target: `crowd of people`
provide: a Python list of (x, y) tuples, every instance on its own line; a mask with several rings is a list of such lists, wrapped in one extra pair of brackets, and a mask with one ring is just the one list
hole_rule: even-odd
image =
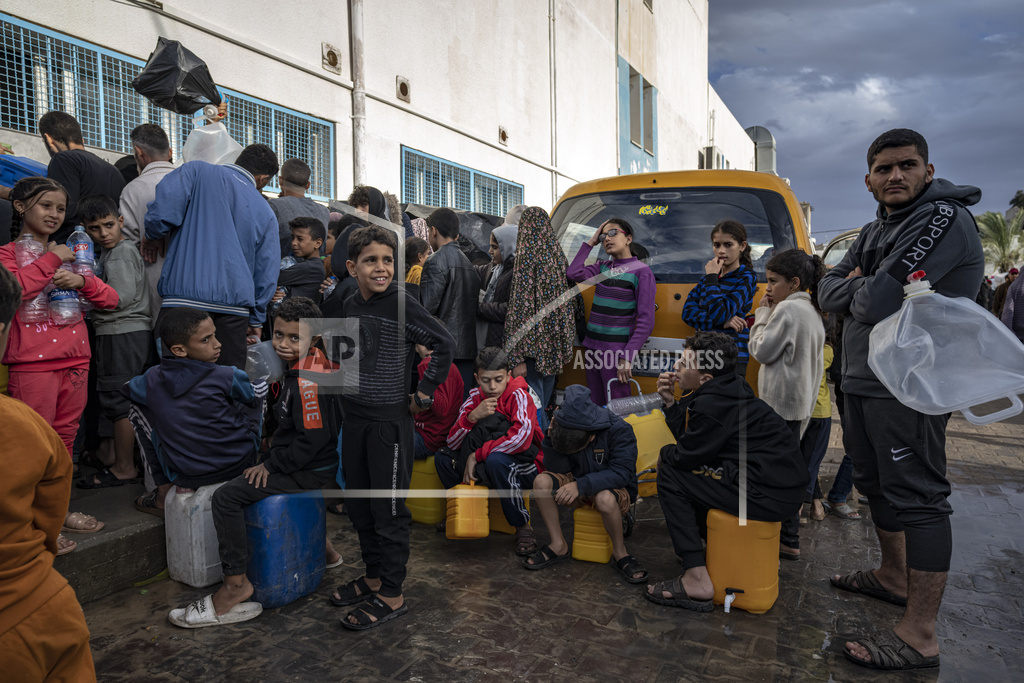
[[(192, 628), (244, 621), (260, 615), (247, 572), (243, 508), (274, 494), (345, 488), (343, 508), (357, 534), (364, 572), (333, 591), (330, 603), (352, 608), (341, 624), (352, 631), (373, 628), (408, 612), (402, 591), (409, 554), (410, 514), (404, 502), (414, 460), (431, 458), (445, 488), (476, 481), (496, 491), (524, 570), (540, 570), (570, 560), (557, 506), (593, 505), (612, 540), (612, 566), (654, 603), (711, 612), (714, 590), (703, 553), (704, 519), (710, 509), (781, 524), (780, 559), (800, 560), (800, 516), (860, 518), (847, 502), (853, 483), (866, 496), (882, 550), (881, 568), (830, 577), (835, 587), (907, 607), (895, 630), (847, 643), (844, 654), (855, 663), (887, 670), (938, 666), (934, 626), (952, 551), (943, 435), (949, 416), (923, 416), (896, 402), (865, 362), (872, 326), (900, 308), (906, 275), (922, 267), (940, 294), (975, 297), (985, 262), (969, 211), (981, 192), (934, 178), (924, 137), (902, 128), (884, 133), (868, 149), (866, 184), (880, 207), (841, 263), (827, 273), (819, 257), (791, 248), (766, 260), (766, 293), (754, 308), (757, 281), (743, 224), (725, 219), (711, 228), (706, 273), (687, 296), (681, 320), (697, 331), (680, 349), (680, 361), (656, 380), (666, 420), (676, 442), (663, 447), (657, 467), (659, 499), (683, 574), (654, 583), (625, 545), (622, 520), (637, 497), (637, 441), (631, 427), (605, 404), (628, 394), (634, 359), (654, 329), (656, 281), (627, 217), (610, 218), (567, 260), (544, 208), (517, 206), (490, 235), (488, 264), (474, 265), (460, 246), (459, 215), (444, 207), (415, 222), (402, 213), (394, 196), (364, 185), (352, 190), (345, 213), (331, 213), (308, 197), (310, 166), (296, 158), (282, 163), (267, 145), (249, 145), (232, 164), (173, 163), (167, 136), (157, 125), (143, 124), (130, 133), (139, 175), (125, 185), (110, 165), (84, 149), (79, 126), (72, 116), (52, 111), (38, 125), (52, 157), (49, 177), (21, 179), (8, 193), (13, 206), (12, 241), (27, 238), (45, 246), (45, 254), (29, 263), (18, 261), (14, 243), (0, 247), (0, 328), (10, 396), (0, 398), (5, 435), (4, 538), (19, 542), (17, 556), (5, 552), (0, 568), (18, 574), (18, 586), (0, 598), (0, 645), (18, 628), (27, 634), (60, 610), (75, 653), (58, 666), (90, 666), (86, 626), (72, 591), (52, 568), (53, 556), (75, 550), (63, 533), (96, 533), (104, 522), (67, 510), (74, 454), (100, 468), (77, 483), (85, 489), (148, 481), (136, 508), (162, 517), (168, 492), (218, 484), (212, 509), (225, 581), (214, 594), (168, 613), (172, 624)], [(94, 310), (74, 324), (25, 323), (18, 309), (51, 286), (76, 291)], [(826, 501), (817, 481), (831, 426), (830, 371), (836, 382), (847, 454)], [(63, 239), (80, 223), (102, 250), (96, 276), (62, 269), (76, 258)], [(286, 372), (273, 386), (245, 372), (248, 346), (268, 340)], [(570, 385), (556, 408), (554, 383), (579, 343), (587, 350), (586, 385)], [(345, 319), (358, 327), (347, 364), (323, 339), (327, 319)], [(92, 378), (104, 446), (86, 451), (81, 438)], [(944, 235), (920, 246), (934, 211), (946, 219)], [(524, 497), (532, 496), (549, 541), (540, 543)], [(745, 378), (750, 357), (760, 362), (756, 393)], [(261, 191), (276, 174), (282, 193), (268, 201)], [(1007, 284), (1006, 307), (1012, 318), (1020, 291)], [(341, 557), (325, 538), (326, 564), (337, 567)], [(586, 316), (578, 286), (594, 290)], [(33, 634), (29, 647), (54, 651)]]

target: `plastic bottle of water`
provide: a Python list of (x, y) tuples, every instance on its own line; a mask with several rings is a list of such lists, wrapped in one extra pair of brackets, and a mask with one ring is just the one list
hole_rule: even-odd
[[(280, 265), (280, 270), (286, 270), (296, 265), (297, 261), (293, 256), (289, 255), (282, 258)], [(281, 302), (277, 302), (272, 302), (268, 307), (268, 315), (272, 315)], [(287, 298), (289, 295), (289, 287), (278, 286), (277, 291), (283, 293), (283, 298)]]
[[(53, 288), (48, 291), (48, 307), (50, 323), (56, 325), (71, 325), (81, 321), (82, 315), (77, 292), (72, 289), (61, 289)], [(63, 264), (60, 269), (71, 271), (72, 267), (68, 264)]]
[(641, 415), (648, 414), (652, 409), (661, 408), (663, 401), (662, 397), (656, 393), (650, 393), (613, 399), (607, 403), (607, 408), (620, 417), (625, 417), (632, 414)]
[(322, 299), (326, 299), (335, 289), (337, 285), (338, 281), (337, 277), (332, 275), (327, 279), (331, 282), (324, 290), (322, 294)]
[[(49, 317), (48, 304), (48, 298), (45, 290), (33, 299), (23, 302), (19, 308), (19, 317), (22, 322), (29, 323), (36, 323), (47, 322)], [(15, 245), (16, 262), (19, 268), (24, 268), (46, 253), (46, 248), (42, 243), (34, 239), (27, 233), (21, 236)]]
[[(91, 238), (85, 231), (83, 225), (77, 225), (74, 231), (68, 239), (66, 244), (74, 252), (75, 260), (71, 267), (72, 272), (81, 275), (87, 279), (94, 276), (95, 254), (94, 244)], [(93, 305), (84, 297), (79, 297), (80, 309), (83, 313), (93, 309)]]

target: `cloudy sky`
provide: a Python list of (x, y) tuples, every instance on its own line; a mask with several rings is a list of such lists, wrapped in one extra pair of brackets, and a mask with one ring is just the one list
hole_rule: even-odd
[(864, 186), (867, 147), (878, 134), (893, 127), (911, 127), (926, 136), (937, 176), (980, 187), (984, 195), (974, 212), (1006, 210), (1015, 191), (1024, 188), (1024, 0), (859, 0), (710, 0), (709, 78), (715, 88), (743, 126), (764, 125), (776, 136), (778, 173), (789, 178), (798, 197), (813, 204), (812, 234), (822, 243), (840, 231), (860, 226), (872, 218), (876, 205)]

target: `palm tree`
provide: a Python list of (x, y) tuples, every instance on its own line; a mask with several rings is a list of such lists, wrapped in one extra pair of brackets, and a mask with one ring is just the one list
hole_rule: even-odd
[(1017, 212), (1016, 216), (1008, 223), (1002, 214), (990, 210), (976, 217), (987, 262), (993, 264), (998, 272), (1004, 272), (1013, 267), (1020, 257), (1022, 244), (1022, 224), (1024, 224), (1024, 211)]

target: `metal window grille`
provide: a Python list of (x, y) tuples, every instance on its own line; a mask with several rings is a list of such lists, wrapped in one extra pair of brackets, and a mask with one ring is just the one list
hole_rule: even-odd
[[(144, 62), (0, 13), (0, 127), (30, 133), (36, 133), (38, 119), (49, 111), (65, 111), (79, 120), (86, 145), (131, 154), (129, 135), (134, 126), (148, 122), (160, 125), (168, 134), (175, 160), (180, 158), (180, 150), (193, 126), (192, 119), (158, 107), (133, 90), (131, 82), (144, 66)], [(242, 145), (261, 143), (272, 146), (282, 163), (289, 158), (302, 158), (312, 169), (310, 196), (324, 201), (334, 196), (334, 124), (235, 91), (220, 88), (230, 103), (226, 125), (232, 137)]]
[(451, 208), (503, 216), (514, 206), (523, 202), (523, 186), (515, 183), (402, 146), (402, 196), (404, 202)]

